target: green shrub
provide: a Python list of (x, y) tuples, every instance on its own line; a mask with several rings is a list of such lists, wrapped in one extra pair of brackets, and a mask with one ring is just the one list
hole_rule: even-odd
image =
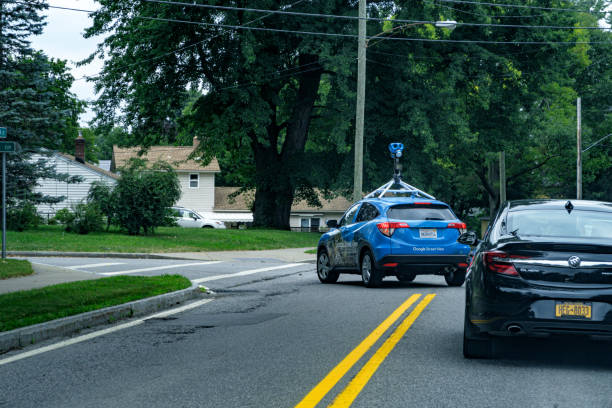
[(68, 208), (64, 208), (59, 210), (58, 210), (53, 218), (56, 221), (62, 224), (66, 225), (74, 220), (74, 215)]
[(104, 225), (103, 216), (98, 206), (92, 203), (80, 203), (73, 207), (73, 213), (74, 217), (66, 224), (66, 231), (71, 232), (75, 232), (81, 234), (86, 234), (90, 232), (102, 231)]
[(16, 231), (21, 231), (38, 226), (41, 223), (42, 219), (38, 214), (35, 207), (32, 203), (24, 203), (8, 209), (7, 214), (7, 228)]

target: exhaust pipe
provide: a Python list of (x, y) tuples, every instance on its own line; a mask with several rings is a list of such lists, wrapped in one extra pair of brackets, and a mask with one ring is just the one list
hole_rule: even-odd
[(520, 325), (516, 324), (510, 324), (512, 325), (508, 325), (507, 330), (509, 334), (513, 335), (517, 335), (524, 334), (524, 330), (523, 329)]

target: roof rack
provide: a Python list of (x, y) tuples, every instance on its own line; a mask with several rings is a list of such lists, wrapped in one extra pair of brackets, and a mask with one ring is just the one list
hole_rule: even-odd
[(391, 143), (389, 146), (391, 156), (394, 160), (394, 175), (392, 180), (368, 194), (364, 198), (383, 198), (387, 193), (404, 194), (408, 193), (412, 197), (420, 197), (435, 200), (435, 197), (417, 188), (406, 183), (401, 180), (401, 174), (399, 162), (399, 158), (402, 156), (402, 152), (404, 148), (403, 144), (399, 143)]

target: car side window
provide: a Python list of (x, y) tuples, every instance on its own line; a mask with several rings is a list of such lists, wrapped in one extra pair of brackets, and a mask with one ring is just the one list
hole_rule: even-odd
[(358, 203), (348, 210), (347, 211), (342, 218), (339, 224), (339, 226), (349, 225), (353, 223), (353, 219), (358, 208), (360, 208), (359, 207)]
[(375, 206), (369, 203), (363, 203), (359, 212), (357, 216), (356, 222), (366, 222), (371, 220), (377, 217), (379, 213)]

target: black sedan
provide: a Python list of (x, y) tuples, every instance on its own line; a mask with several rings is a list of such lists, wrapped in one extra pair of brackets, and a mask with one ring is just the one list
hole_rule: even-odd
[[(486, 358), (491, 356), (493, 336), (547, 336), (561, 334), (597, 335), (612, 336), (612, 203), (576, 200), (524, 200), (508, 202), (499, 210), (475, 252), (466, 280), (466, 296), (463, 351), (466, 358)], [(469, 232), (459, 236), (460, 243), (477, 244), (475, 233)]]

